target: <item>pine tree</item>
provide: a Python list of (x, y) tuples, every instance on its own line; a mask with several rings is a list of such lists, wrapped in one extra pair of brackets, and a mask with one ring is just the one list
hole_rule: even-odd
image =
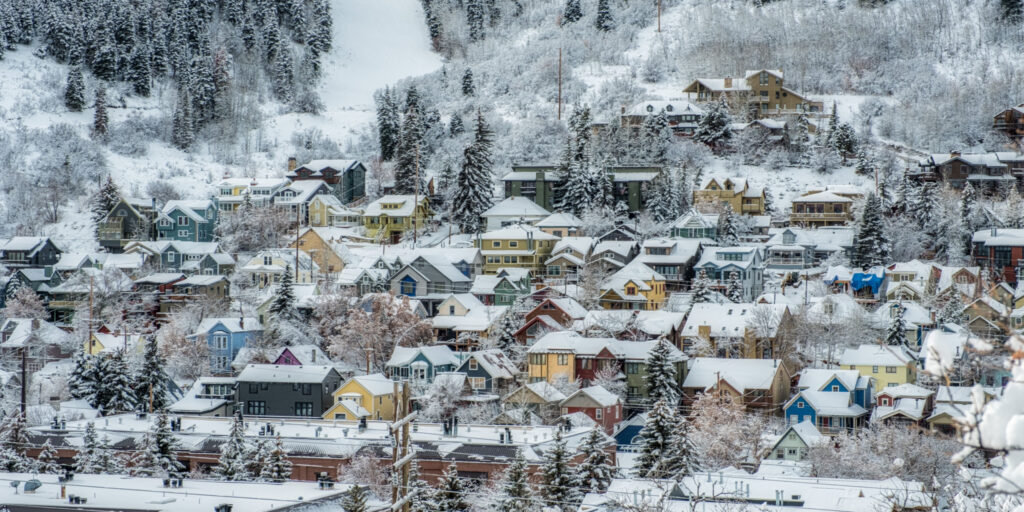
[(727, 298), (731, 301), (735, 303), (743, 302), (744, 296), (744, 291), (743, 286), (736, 271), (732, 271), (729, 275), (726, 292)]
[(195, 140), (195, 134), (193, 130), (194, 123), (193, 121), (191, 99), (186, 87), (179, 87), (177, 94), (177, 101), (172, 120), (172, 142), (175, 147), (182, 150), (186, 150), (192, 145)]
[(463, 95), (468, 97), (475, 95), (475, 89), (472, 71), (470, 68), (466, 68), (462, 78), (461, 86)]
[(292, 470), (292, 464), (288, 458), (279, 435), (275, 440), (274, 446), (269, 453), (260, 475), (261, 479), (277, 482), (281, 482), (286, 481), (290, 478)]
[(711, 301), (711, 282), (704, 269), (700, 269), (691, 287), (692, 303), (696, 304), (701, 303), (707, 303)]
[(330, 11), (330, 4), (329, 0), (314, 0), (313, 5), (311, 18), (312, 28), (307, 37), (307, 45), (314, 46), (319, 54), (326, 53), (332, 49), (333, 31), (333, 17)]
[(720, 245), (724, 247), (735, 246), (739, 244), (739, 229), (738, 224), (739, 220), (730, 206), (726, 205), (719, 216), (718, 225), (718, 241)]
[(877, 196), (872, 192), (866, 201), (862, 215), (854, 241), (853, 256), (850, 263), (856, 268), (866, 269), (887, 263), (889, 254), (888, 243), (885, 237), (882, 219), (880, 202)]
[(491, 167), (492, 161), (491, 156), (493, 133), (484, 120), (482, 113), (478, 110), (474, 140), (464, 152), (463, 166), (457, 177), (456, 188), (453, 198), (452, 220), (458, 224), (463, 233), (478, 233), (482, 228), (481, 215), (493, 205), (493, 191)]
[(484, 29), (486, 18), (485, 19), (486, 12), (483, 4), (483, 0), (465, 0), (465, 8), (467, 20), (467, 24), (469, 29), (469, 38), (470, 42), (476, 42), (484, 39), (485, 35)]
[(294, 309), (295, 301), (295, 297), (293, 285), (294, 281), (294, 276), (289, 263), (287, 264), (281, 277), (280, 282), (276, 290), (276, 294), (273, 301), (267, 311), (274, 317), (290, 317)]
[(422, 145), (424, 130), (418, 105), (414, 103), (406, 112), (401, 129), (401, 135), (396, 153), (397, 161), (394, 190), (396, 194), (413, 194), (419, 186), (419, 193), (423, 195), (423, 172), (419, 173), (420, 177), (417, 182), (417, 168), (423, 164)]
[(1024, 228), (1024, 202), (1016, 186), (1011, 186), (1009, 191), (1005, 200), (1006, 207), (1005, 214), (1005, 220), (1007, 227), (1017, 229)]
[(835, 133), (831, 135), (831, 147), (843, 157), (844, 161), (847, 156), (855, 154), (857, 150), (857, 141), (855, 131), (850, 123), (841, 123), (838, 127)]
[(674, 143), (674, 137), (665, 110), (661, 110), (659, 113), (645, 117), (641, 130), (641, 145), (646, 163), (661, 165), (668, 165), (668, 152)]
[(155, 336), (147, 337), (142, 365), (135, 379), (135, 402), (141, 405), (140, 409), (150, 412), (164, 409), (170, 405), (167, 392), (168, 377), (164, 370), (165, 361), (159, 353)]
[(700, 465), (698, 461), (698, 451), (692, 440), (690, 424), (685, 416), (679, 415), (679, 419), (670, 438), (670, 454), (664, 466), (675, 479), (693, 474), (700, 470)]
[(961, 200), (961, 217), (963, 220), (966, 231), (971, 234), (983, 228), (985, 223), (985, 216), (981, 205), (978, 200), (978, 196), (974, 187), (968, 180), (962, 191)]
[(181, 477), (185, 469), (185, 465), (178, 460), (177, 455), (178, 442), (171, 429), (169, 423), (169, 419), (165, 410), (161, 410), (156, 417), (156, 422), (152, 431), (154, 442), (153, 446), (155, 455), (162, 473), (172, 478), (176, 478)]
[(81, 445), (76, 452), (73, 461), (73, 468), (75, 473), (88, 474), (100, 473), (100, 451), (101, 449), (97, 436), (94, 423), (89, 422), (86, 426)]
[(570, 456), (560, 430), (556, 430), (553, 445), (545, 454), (543, 467), (541, 471), (542, 489), (542, 497), (545, 505), (566, 512), (575, 510), (582, 497), (579, 491), (579, 482), (576, 470), (571, 467)]
[(97, 472), (103, 474), (121, 474), (125, 473), (121, 458), (114, 455), (114, 451), (111, 447), (110, 440), (105, 434), (99, 441), (98, 448), (96, 452), (97, 456), (96, 462)]
[(44, 474), (57, 474), (61, 472), (61, 467), (58, 462), (58, 454), (48, 438), (44, 443), (38, 456), (37, 457), (37, 472)]
[(95, 76), (99, 79), (105, 81), (113, 81), (117, 79), (117, 65), (118, 59), (117, 50), (117, 46), (110, 33), (107, 29), (101, 27), (96, 37), (96, 49), (92, 55), (91, 68)]
[(78, 351), (74, 357), (74, 368), (69, 378), (69, 391), (72, 398), (86, 400), (92, 407), (96, 403), (95, 394), (96, 394), (94, 358), (83, 351)]
[(79, 66), (72, 66), (69, 71), (66, 84), (64, 98), (65, 106), (69, 111), (80, 112), (85, 106), (84, 83), (83, 77)]
[(663, 169), (650, 183), (650, 192), (646, 208), (656, 222), (669, 222), (674, 220), (680, 215), (681, 205), (680, 188), (674, 172), (668, 169)]
[(246, 440), (243, 420), (240, 414), (236, 414), (228, 438), (221, 446), (218, 463), (213, 469), (214, 473), (222, 479), (232, 481), (240, 481), (249, 480), (250, 476), (247, 469), (247, 457), (250, 451)]
[(967, 322), (968, 318), (965, 312), (965, 307), (954, 291), (953, 295), (946, 300), (942, 307), (936, 315), (938, 324), (952, 324), (962, 326)]
[(418, 465), (415, 459), (410, 462), (409, 479), (410, 512), (434, 512), (438, 509), (435, 497), (435, 490), (420, 478), (420, 473)]
[(672, 478), (676, 476), (670, 472), (669, 463), (672, 456), (674, 431), (679, 420), (674, 407), (664, 400), (658, 400), (648, 414), (646, 422), (638, 435), (641, 452), (634, 465), (635, 476), (639, 478)]
[(382, 160), (389, 161), (393, 159), (397, 150), (400, 138), (401, 124), (399, 110), (392, 90), (386, 87), (384, 91), (376, 98), (377, 112), (378, 138)]
[(598, 0), (597, 9), (597, 15), (595, 21), (595, 26), (599, 31), (606, 32), (610, 31), (614, 29), (614, 23), (611, 12), (609, 0)]
[(837, 110), (837, 103), (833, 101), (832, 109), (830, 114), (828, 126), (824, 143), (825, 147), (834, 148), (835, 144), (834, 140), (839, 128), (839, 120)]
[(594, 427), (579, 449), (586, 456), (578, 470), (580, 477), (580, 491), (584, 494), (592, 492), (599, 493), (606, 491), (615, 473), (615, 469), (610, 462), (610, 458), (605, 450), (608, 439), (598, 428)]
[(654, 344), (647, 358), (647, 374), (644, 379), (649, 400), (653, 402), (663, 400), (670, 404), (678, 403), (679, 395), (677, 376), (677, 369), (671, 355), (669, 344), (661, 337), (658, 342)]
[(97, 369), (97, 373), (99, 378), (97, 395), (98, 407), (103, 415), (108, 415), (120, 412), (134, 411), (135, 397), (132, 387), (132, 381), (123, 350), (118, 350), (100, 359)]
[(98, 140), (106, 140), (109, 122), (106, 102), (106, 89), (104, 85), (98, 86), (95, 94), (94, 117), (92, 131), (93, 137)]
[(151, 92), (152, 73), (150, 47), (146, 43), (138, 46), (132, 51), (129, 61), (129, 79), (132, 83), (133, 91), (137, 94), (144, 97), (148, 97)]
[(341, 502), (341, 505), (344, 512), (367, 512), (367, 492), (365, 486), (353, 485), (345, 494)]
[(499, 325), (499, 332), (497, 342), (497, 347), (504, 353), (508, 354), (512, 349), (518, 345), (518, 341), (515, 337), (515, 333), (521, 326), (522, 320), (510, 309), (503, 316)]
[(35, 470), (35, 461), (26, 456), (26, 451), (30, 444), (28, 436), (28, 427), (24, 414), (19, 410), (15, 410), (6, 416), (0, 424), (0, 470), (11, 472), (31, 472)]
[(1001, 0), (1002, 16), (1002, 21), (1009, 25), (1018, 25), (1024, 22), (1024, 2), (1021, 0)]
[(521, 449), (517, 449), (515, 457), (505, 472), (495, 510), (499, 512), (532, 512), (538, 508), (529, 483), (529, 475), (527, 471), (526, 459)]
[(714, 149), (718, 148), (726, 144), (732, 138), (732, 134), (730, 126), (731, 119), (727, 102), (724, 94), (719, 101), (711, 104), (705, 115), (698, 121), (698, 125), (694, 132), (693, 138), (695, 141), (703, 143)]
[(887, 331), (886, 338), (886, 344), (890, 346), (906, 346), (908, 342), (906, 335), (906, 325), (904, 319), (904, 313), (905, 309), (901, 304), (897, 304), (894, 309)]
[(458, 113), (454, 113), (451, 117), (449, 124), (449, 128), (448, 132), (450, 137), (455, 137), (463, 133), (464, 133), (464, 126), (463, 121), (461, 117)]
[(280, 101), (285, 103), (289, 102), (293, 99), (295, 86), (294, 81), (295, 70), (291, 53), (288, 43), (282, 40), (275, 54), (273, 81), (273, 89), (275, 97)]
[(570, 23), (574, 23), (582, 18), (583, 15), (580, 0), (567, 0), (564, 10), (561, 23), (564, 25)]
[(875, 167), (868, 156), (867, 152), (863, 148), (859, 148), (857, 152), (857, 160), (855, 168), (857, 174), (867, 176), (873, 175)]
[(263, 471), (270, 456), (270, 448), (269, 441), (266, 437), (261, 437), (256, 439), (254, 443), (250, 446), (250, 450), (247, 456), (247, 473), (258, 480), (263, 480), (262, 475)]
[(116, 206), (120, 199), (120, 193), (109, 174), (92, 199), (90, 209), (92, 213), (92, 218), (95, 222), (99, 222), (103, 218)]
[(469, 510), (470, 506), (465, 499), (466, 490), (462, 482), (459, 477), (456, 464), (452, 463), (446, 469), (438, 483), (435, 495), (436, 505), (436, 512), (463, 512)]
[(786, 135), (787, 146), (790, 152), (797, 156), (796, 161), (799, 162), (805, 159), (805, 155), (809, 149), (810, 145), (809, 122), (805, 114), (800, 114), (791, 127), (787, 126)]

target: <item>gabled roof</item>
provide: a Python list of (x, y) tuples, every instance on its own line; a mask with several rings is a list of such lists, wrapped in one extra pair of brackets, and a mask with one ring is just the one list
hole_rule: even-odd
[(7, 333), (7, 338), (1, 346), (8, 347), (25, 347), (27, 342), (31, 347), (39, 343), (50, 345), (60, 345), (65, 343), (70, 339), (68, 334), (53, 324), (44, 320), (36, 320), (25, 318), (7, 318), (0, 326), (0, 332)]
[(805, 420), (790, 426), (780, 439), (784, 440), (789, 431), (794, 432), (806, 446), (811, 447), (815, 446), (820, 443), (827, 441), (829, 438), (821, 434), (811, 420)]
[(462, 363), (463, 366), (467, 364), (469, 360), (476, 360), (478, 364), (487, 374), (496, 379), (509, 379), (514, 378), (518, 371), (515, 364), (503, 353), (498, 349), (486, 349), (466, 354), (466, 359)]
[(534, 225), (538, 227), (578, 227), (582, 226), (582, 220), (576, 216), (570, 213), (552, 213), (552, 214), (537, 222)]
[(480, 235), (481, 239), (486, 240), (526, 240), (528, 237), (534, 240), (545, 240), (558, 241), (559, 237), (546, 233), (535, 227), (526, 225), (514, 225), (500, 229), (486, 232)]
[(866, 408), (852, 402), (852, 393), (844, 392), (836, 392), (801, 390), (794, 396), (784, 404), (783, 409), (787, 408), (802, 397), (819, 416), (859, 417), (867, 413)]
[(358, 164), (359, 160), (335, 159), (322, 159), (318, 160), (312, 160), (304, 164), (297, 167), (296, 169), (303, 168), (313, 171), (314, 175), (321, 174), (324, 169), (331, 168), (342, 173)]
[[(311, 201), (318, 195), (327, 195), (320, 192), (323, 187), (329, 191), (332, 187), (323, 180), (314, 179), (316, 180), (301, 180), (293, 182), (279, 192), (274, 202), (281, 205), (287, 205), (301, 203), (307, 203)], [(289, 190), (295, 193), (293, 197), (284, 197), (282, 193)]]
[(717, 384), (720, 377), (740, 393), (744, 393), (748, 390), (761, 389), (769, 389), (782, 365), (780, 360), (774, 359), (738, 359), (716, 358), (691, 358), (688, 364), (688, 372), (683, 384), (683, 388), (697, 388), (703, 390), (712, 390)]
[(318, 364), (333, 364), (328, 355), (317, 345), (313, 344), (303, 344), (301, 345), (293, 345), (282, 347), (278, 350), (278, 355), (273, 359), (275, 360), (288, 351), (298, 360), (301, 365)]
[(839, 359), (839, 363), (844, 366), (854, 365), (855, 366), (904, 366), (912, 362), (914, 359), (904, 348), (900, 347), (871, 344), (863, 344), (855, 348), (846, 348)]
[(854, 201), (847, 197), (841, 196), (829, 191), (822, 191), (820, 192), (812, 193), (797, 197), (791, 200), (792, 203), (817, 203), (821, 202), (826, 203), (851, 203)]
[(354, 381), (369, 392), (372, 396), (380, 396), (389, 395), (394, 393), (394, 381), (379, 373), (371, 374), (352, 377), (348, 382)]
[[(370, 203), (366, 208), (363, 216), (376, 216), (385, 215), (393, 217), (407, 217), (413, 215), (416, 196), (409, 193), (409, 195), (386, 195)], [(384, 204), (397, 204), (401, 205), (399, 208), (389, 209), (382, 208)], [(426, 201), (426, 197), (420, 196), (420, 202)]]
[(436, 345), (434, 346), (410, 347), (396, 346), (386, 365), (388, 367), (403, 367), (409, 365), (421, 354), (434, 366), (452, 365), (457, 367), (462, 361), (455, 352), (445, 345)]
[(333, 366), (325, 365), (300, 365), (248, 364), (237, 377), (238, 382), (262, 382), (285, 383), (321, 383), (333, 372), (337, 373)]
[(231, 332), (245, 332), (262, 331), (262, 327), (256, 318), (250, 317), (212, 317), (203, 319), (194, 332), (198, 334), (204, 334), (208, 332), (218, 324), (222, 325)]
[(681, 334), (686, 337), (696, 337), (700, 335), (700, 326), (709, 326), (711, 337), (725, 337), (742, 338), (747, 328), (755, 328), (751, 325), (759, 311), (769, 310), (775, 313), (772, 318), (773, 324), (769, 337), (774, 336), (782, 319), (783, 314), (789, 307), (783, 304), (730, 303), (721, 304), (711, 303), (702, 303), (694, 304), (691, 308)]
[(530, 199), (523, 197), (514, 196), (507, 198), (485, 210), (480, 216), (485, 217), (523, 217), (527, 219), (542, 217), (546, 217), (550, 215), (548, 211)]
[(28, 252), (27, 256), (31, 257), (37, 251), (42, 248), (49, 239), (48, 237), (32, 237), (18, 236), (10, 239), (2, 246), (0, 246), (0, 251)]
[(883, 388), (878, 391), (877, 395), (885, 395), (894, 398), (927, 398), (935, 393), (932, 391), (917, 385), (908, 383), (904, 383), (897, 386)]
[(827, 391), (824, 387), (835, 378), (838, 378), (843, 385), (849, 391), (857, 389), (861, 376), (857, 370), (819, 369), (813, 369), (809, 368), (801, 371), (799, 375), (799, 382), (798, 387), (801, 389), (808, 389), (814, 391)]
[(546, 381), (542, 381), (528, 384), (525, 387), (539, 397), (547, 402), (562, 401), (567, 397), (563, 393)]
[(206, 223), (210, 221), (201, 213), (210, 208), (217, 210), (212, 200), (171, 200), (166, 203), (159, 213), (158, 218), (168, 220), (172, 220), (169, 215), (176, 210), (184, 214), (195, 222), (200, 223)]
[(603, 387), (598, 385), (581, 388), (562, 401), (563, 406), (577, 396), (586, 396), (601, 407), (610, 407), (622, 402), (621, 398)]

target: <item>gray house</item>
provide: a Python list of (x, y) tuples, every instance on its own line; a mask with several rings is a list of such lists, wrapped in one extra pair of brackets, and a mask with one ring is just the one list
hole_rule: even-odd
[(245, 416), (283, 416), (320, 417), (332, 404), (332, 392), (340, 386), (341, 378), (333, 366), (250, 364), (237, 376), (237, 399)]
[(452, 294), (465, 293), (470, 292), (473, 280), (467, 268), (465, 272), (454, 265), (448, 258), (438, 255), (422, 255), (417, 257), (390, 278), (390, 287), (393, 293), (421, 301), (430, 315), (435, 315), (440, 304)]

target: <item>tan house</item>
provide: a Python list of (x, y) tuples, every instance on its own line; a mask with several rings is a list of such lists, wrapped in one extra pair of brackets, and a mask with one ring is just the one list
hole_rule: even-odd
[(731, 397), (736, 401), (749, 409), (758, 409), (777, 414), (790, 395), (791, 374), (783, 361), (776, 359), (743, 359), (695, 358), (689, 360), (687, 365), (688, 371), (682, 386), (682, 397), (684, 406), (690, 406), (703, 393), (717, 394)]
[(745, 178), (733, 178), (709, 177), (699, 190), (693, 190), (693, 203), (700, 212), (707, 213), (716, 213), (723, 203), (729, 205), (736, 214), (763, 215), (765, 211), (765, 192), (763, 187), (752, 187)]
[(682, 90), (688, 94), (695, 94), (698, 102), (718, 101), (723, 94), (735, 105), (745, 105), (756, 118), (819, 112), (823, 112), (823, 102), (813, 101), (785, 86), (783, 70), (747, 70), (741, 80), (730, 77), (718, 78), (698, 78)]
[(995, 115), (993, 121), (993, 130), (1002, 132), (1012, 139), (1017, 140), (1024, 138), (1024, 102), (1020, 105), (1006, 109)]
[(854, 220), (852, 211), (853, 199), (828, 191), (822, 191), (803, 195), (792, 200), (792, 210), (790, 216), (790, 226), (821, 227), (844, 225)]
[[(303, 230), (297, 240), (299, 249), (309, 255), (322, 273), (329, 274), (335, 274), (340, 272), (346, 267), (345, 257), (349, 255), (339, 237), (339, 232), (342, 228), (312, 227)], [(296, 241), (292, 241), (287, 247), (294, 249), (296, 245)]]

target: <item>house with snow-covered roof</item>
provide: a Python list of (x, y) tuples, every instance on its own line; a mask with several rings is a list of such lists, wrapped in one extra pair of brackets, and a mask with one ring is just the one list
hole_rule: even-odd
[(1001, 186), (1014, 183), (1024, 170), (1024, 155), (1010, 152), (976, 153), (964, 153), (960, 151), (952, 151), (948, 153), (931, 154), (920, 160), (912, 176), (921, 180), (945, 182), (955, 189), (960, 189), (970, 182), (974, 188)]
[(423, 384), (429, 384), (439, 372), (453, 372), (461, 364), (462, 360), (458, 354), (445, 345), (410, 347), (396, 346), (385, 366), (388, 375), (394, 380), (407, 380)]
[(248, 276), (253, 284), (261, 289), (279, 283), (286, 270), (291, 273), (294, 284), (308, 284), (314, 282), (314, 275), (321, 272), (318, 266), (306, 252), (299, 250), (285, 248), (263, 249), (248, 260), (238, 271), (244, 275)]
[(458, 350), (464, 351), (474, 347), (482, 340), (488, 338), (492, 332), (499, 324), (502, 318), (508, 310), (509, 306), (486, 305), (469, 292), (460, 294), (451, 294), (438, 306), (437, 313), (431, 320), (432, 328), (435, 340), (449, 345)]
[(508, 392), (520, 373), (515, 363), (499, 349), (487, 349), (466, 353), (455, 371), (465, 374), (470, 392), (477, 394), (494, 394), (503, 395)]
[(154, 221), (157, 240), (185, 241), (194, 242), (214, 242), (214, 233), (218, 220), (218, 207), (213, 199), (204, 200), (170, 200), (160, 209)]
[(249, 364), (237, 376), (237, 398), (246, 416), (286, 416), (319, 417), (333, 405), (332, 391), (338, 388), (341, 378), (333, 365), (302, 365)]
[(787, 424), (792, 425), (809, 420), (821, 434), (832, 435), (844, 432), (855, 432), (865, 425), (871, 401), (872, 385), (870, 378), (861, 376), (854, 370), (806, 369), (799, 374), (798, 392), (783, 405), (783, 409)]
[(519, 342), (527, 346), (532, 345), (535, 340), (548, 332), (565, 330), (573, 326), (575, 322), (586, 317), (588, 311), (574, 299), (569, 297), (553, 296), (542, 299), (533, 309), (525, 314), (523, 326), (518, 329), (514, 335)]
[(583, 221), (571, 213), (565, 212), (556, 212), (534, 223), (535, 226), (543, 231), (561, 238), (568, 237), (577, 236), (578, 230), (582, 227)]
[(844, 225), (854, 220), (852, 208), (854, 200), (848, 197), (827, 190), (818, 192), (806, 193), (791, 200), (792, 208), (790, 215), (790, 225), (814, 228), (830, 226)]
[(728, 303), (700, 303), (692, 305), (681, 333), (683, 347), (726, 358), (748, 358), (771, 357), (771, 350), (779, 334), (781, 327), (790, 321), (789, 307), (784, 304)]
[[(535, 165), (513, 164), (510, 172), (500, 178), (504, 185), (505, 197), (526, 197), (550, 212), (554, 210), (556, 191), (565, 178), (557, 165)], [(641, 211), (645, 203), (644, 195), (648, 189), (646, 185), (660, 173), (661, 167), (620, 165), (607, 167), (605, 171), (609, 176), (613, 184), (613, 203), (623, 202), (631, 212)]]
[(770, 237), (765, 244), (766, 268), (773, 270), (800, 270), (819, 266), (834, 255), (849, 257), (852, 253), (855, 230), (848, 227), (824, 227), (813, 229), (794, 227), (769, 229)]
[(49, 363), (69, 359), (74, 352), (74, 346), (81, 343), (72, 341), (70, 335), (55, 325), (44, 320), (23, 318), (6, 318), (0, 326), (0, 359), (7, 362), (18, 362), (19, 368), (23, 360), (26, 373), (30, 376), (40, 370)]
[(421, 229), (431, 214), (429, 206), (429, 199), (423, 195), (418, 198), (412, 194), (407, 195), (386, 195), (368, 204), (363, 213), (363, 224), (367, 237), (385, 243), (397, 243), (406, 232), (414, 228)]
[(278, 191), (287, 186), (291, 182), (286, 178), (225, 178), (216, 184), (217, 196), (216, 201), (221, 212), (232, 212), (236, 210), (247, 200), (254, 206), (262, 207), (271, 205)]
[(730, 397), (747, 408), (775, 412), (786, 401), (790, 392), (790, 373), (783, 361), (776, 359), (732, 359), (699, 357), (690, 359), (687, 364), (687, 373), (682, 385), (682, 397), (684, 406), (691, 405), (701, 393), (717, 393)]
[(474, 243), (480, 250), (485, 259), (484, 268), (484, 273), (493, 274), (500, 268), (509, 268), (516, 267), (528, 269), (536, 273), (542, 270), (544, 263), (550, 256), (555, 245), (559, 238), (532, 226), (518, 224), (495, 230), (488, 231), (478, 236)]
[(322, 195), (331, 195), (332, 187), (322, 180), (311, 179), (307, 180), (294, 181), (282, 189), (278, 190), (274, 198), (274, 207), (282, 211), (283, 215), (301, 225), (309, 225), (309, 206), (315, 197)]
[(682, 346), (682, 331), (685, 323), (686, 313), (663, 310), (600, 310), (588, 311), (585, 317), (581, 320), (576, 320), (572, 325), (572, 330), (588, 336), (611, 336), (619, 339), (634, 340), (645, 340), (664, 339), (678, 348)]
[(561, 412), (562, 416), (577, 413), (584, 414), (599, 425), (606, 434), (610, 435), (614, 432), (616, 424), (624, 418), (622, 410), (623, 404), (622, 398), (600, 386), (592, 386), (582, 388), (571, 394), (560, 403)]
[(473, 279), (458, 268), (447, 258), (434, 254), (422, 254), (417, 256), (397, 271), (389, 280), (391, 292), (397, 295), (401, 295), (421, 301), (430, 314), (437, 314), (440, 304), (451, 295), (469, 293), (473, 284)]
[(692, 136), (699, 122), (706, 114), (705, 110), (685, 100), (648, 100), (634, 105), (628, 108), (623, 107), (620, 118), (623, 126), (629, 128), (638, 134), (646, 119), (654, 116), (663, 115), (668, 123), (669, 127), (674, 135), (684, 137)]
[(610, 276), (600, 287), (600, 303), (603, 308), (609, 310), (655, 310), (663, 307), (667, 293), (665, 277), (640, 261), (634, 260)]
[(232, 372), (231, 364), (243, 348), (250, 346), (263, 335), (264, 328), (255, 317), (212, 317), (203, 319), (194, 331), (186, 336), (186, 340), (199, 343), (205, 343), (209, 350), (210, 370), (215, 375), (226, 375)]
[(0, 263), (11, 269), (20, 268), (52, 266), (58, 262), (63, 251), (57, 247), (49, 237), (16, 236), (8, 240), (0, 246)]
[(364, 212), (361, 208), (345, 206), (335, 195), (318, 194), (309, 201), (308, 209), (309, 227), (325, 227), (350, 228), (352, 235), (356, 235), (354, 228), (362, 226), (362, 217)]
[(111, 252), (121, 252), (128, 242), (134, 240), (151, 240), (155, 238), (154, 227), (153, 223), (158, 213), (154, 199), (150, 198), (146, 199), (121, 196), (110, 211), (101, 219), (97, 223), (97, 237), (101, 247)]
[(475, 276), (470, 292), (486, 305), (510, 306), (518, 299), (530, 293), (530, 282), (531, 274), (528, 269), (518, 268), (502, 268), (494, 275), (482, 274)]
[(752, 300), (763, 292), (765, 263), (762, 250), (757, 247), (742, 246), (732, 247), (705, 247), (700, 258), (694, 266), (694, 271), (697, 275), (703, 270), (708, 279), (712, 280), (712, 289), (724, 293), (734, 272), (742, 287), (744, 300)]
[(884, 330), (888, 329), (896, 316), (902, 311), (905, 328), (905, 334), (909, 347), (914, 350), (919, 350), (927, 334), (937, 327), (935, 312), (914, 301), (908, 301), (890, 300), (879, 306), (872, 315), (877, 328)]
[(330, 186), (332, 195), (345, 205), (365, 197), (365, 182), (366, 168), (360, 161), (344, 159), (328, 159), (312, 160), (299, 166), (294, 158), (289, 158), (287, 176), (293, 183), (310, 180), (321, 180)]
[(751, 186), (746, 178), (710, 176), (700, 186), (693, 191), (693, 205), (699, 211), (709, 213), (718, 213), (723, 206), (731, 208), (734, 213), (748, 215), (765, 215), (765, 191), (763, 186)]
[(485, 223), (485, 230), (490, 231), (500, 229), (515, 224), (533, 224), (550, 216), (550, 212), (528, 198), (512, 196), (500, 201), (484, 211), (481, 215)]
[(903, 384), (898, 386), (885, 388), (879, 391), (875, 399), (876, 405), (872, 412), (870, 419), (871, 423), (878, 423), (908, 425), (923, 425), (925, 419), (929, 416), (932, 409), (932, 399), (935, 392), (913, 384)]
[(353, 420), (366, 417), (372, 419), (390, 421), (394, 419), (394, 390), (397, 382), (379, 373), (351, 377), (331, 393), (334, 404), (321, 415), (323, 419)]
[(971, 248), (972, 264), (989, 269), (994, 274), (993, 278), (998, 276), (1008, 283), (1017, 283), (1024, 267), (1024, 229), (994, 228), (977, 231), (972, 235)]
[(819, 113), (823, 111), (823, 103), (809, 98), (785, 86), (784, 74), (781, 69), (761, 69), (757, 70), (746, 70), (741, 79), (728, 76), (721, 78), (698, 78), (686, 86), (681, 92), (695, 95), (698, 102), (706, 102), (719, 101), (723, 95), (731, 101), (738, 101), (748, 106), (753, 117), (757, 118), (790, 115)]
[(778, 460), (800, 461), (806, 459), (810, 449), (827, 442), (829, 438), (821, 434), (809, 419), (798, 423), (789, 425), (776, 442), (768, 449), (766, 458)]
[(584, 266), (591, 256), (594, 247), (597, 241), (595, 237), (571, 236), (566, 236), (556, 242), (550, 256), (544, 263), (546, 275), (549, 279), (560, 279), (575, 280), (578, 276), (579, 269)]
[(547, 381), (538, 381), (525, 384), (505, 395), (501, 400), (506, 410), (526, 410), (539, 415), (545, 419), (551, 419), (560, 414), (560, 403), (568, 397)]
[(920, 300), (927, 295), (935, 291), (942, 269), (937, 265), (929, 262), (924, 262), (916, 259), (906, 262), (895, 263), (885, 268), (885, 298), (889, 300)]
[(857, 347), (845, 349), (839, 358), (840, 367), (858, 371), (862, 376), (874, 378), (877, 384), (875, 388), (880, 390), (887, 387), (916, 382), (917, 376), (917, 362), (915, 357), (906, 347), (874, 344), (863, 344)]
[(669, 290), (678, 291), (683, 289), (683, 284), (692, 277), (693, 266), (697, 261), (703, 249), (701, 241), (692, 239), (666, 238), (654, 238), (643, 241), (641, 245), (641, 253), (635, 258), (663, 276)]

